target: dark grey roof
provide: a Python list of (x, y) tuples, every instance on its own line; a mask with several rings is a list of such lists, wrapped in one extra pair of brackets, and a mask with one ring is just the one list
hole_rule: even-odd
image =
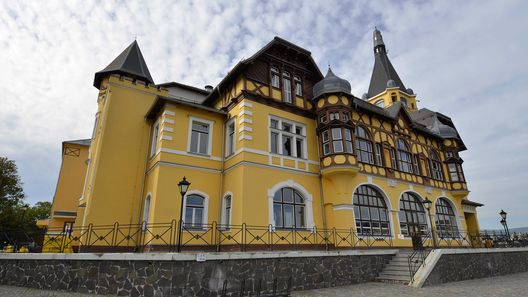
[(78, 140), (74, 140), (66, 141), (62, 142), (65, 144), (75, 144), (85, 146), (90, 146), (91, 142), (91, 139), (82, 139)]
[(310, 51), (307, 50), (288, 41), (277, 36), (275, 36), (273, 40), (272, 40), (262, 48), (250, 57), (239, 62), (234, 66), (220, 82), (206, 98), (204, 101), (204, 105), (210, 105), (215, 100), (218, 95), (218, 90), (230, 81), (234, 77), (240, 73), (245, 67), (255, 61), (258, 57), (262, 55), (274, 45), (279, 44), (292, 49), (307, 56), (310, 63), (316, 71), (315, 75), (322, 79), (323, 76), (313, 58)]
[(145, 61), (139, 47), (137, 41), (134, 41), (104, 69), (96, 73), (94, 79), (94, 86), (99, 88), (101, 82), (104, 77), (110, 74), (123, 74), (152, 84), (154, 83)]
[(461, 202), (462, 204), (478, 207), (484, 206), (485, 205), (477, 202), (476, 202), (464, 199)]
[(180, 83), (176, 82), (165, 82), (167, 83), (157, 84), (157, 86), (166, 88), (174, 86), (178, 87), (192, 91), (200, 93), (204, 95), (208, 95), (210, 92), (205, 89), (203, 89), (196, 87)]
[(329, 68), (325, 78), (315, 84), (313, 88), (313, 98), (316, 98), (323, 94), (330, 93), (335, 93), (340, 92), (350, 94), (351, 90), (351, 86), (348, 81), (337, 76), (333, 73), (330, 67)]
[(368, 92), (368, 97), (372, 97), (386, 90), (391, 80), (390, 85), (398, 88), (404, 92), (408, 92), (390, 61), (387, 54), (382, 38), (381, 33), (376, 28), (373, 35), (375, 57), (375, 61)]
[(145, 116), (147, 119), (151, 119), (155, 118), (162, 108), (166, 102), (179, 104), (195, 108), (200, 109), (214, 113), (220, 114), (226, 116), (228, 112), (211, 107), (206, 106), (204, 105), (181, 100), (171, 97), (157, 96), (155, 101), (149, 109), (149, 110)]

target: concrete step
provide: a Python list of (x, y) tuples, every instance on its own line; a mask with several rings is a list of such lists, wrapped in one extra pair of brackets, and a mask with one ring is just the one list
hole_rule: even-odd
[(407, 275), (400, 275), (386, 274), (382, 273), (375, 279), (379, 279), (396, 280), (405, 281), (409, 282), (410, 281), (410, 277), (407, 273)]
[(409, 272), (409, 268), (405, 266), (386, 266), (383, 270), (383, 272), (390, 271), (403, 271), (407, 273)]
[(408, 263), (408, 258), (394, 258), (390, 260), (389, 264), (394, 263)]

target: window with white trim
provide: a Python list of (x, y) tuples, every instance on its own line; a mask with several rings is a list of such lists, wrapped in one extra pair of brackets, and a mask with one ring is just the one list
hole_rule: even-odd
[(280, 88), (280, 79), (279, 72), (278, 68), (274, 67), (271, 67), (271, 85), (276, 88)]
[(196, 194), (191, 194), (186, 196), (185, 214), (184, 225), (186, 227), (201, 228), (206, 223), (204, 219), (205, 198), (200, 195)]
[(384, 99), (379, 99), (381, 100), (377, 100), (375, 103), (376, 106), (383, 108), (385, 107), (385, 103)]
[(145, 232), (146, 232), (147, 228), (147, 225), (149, 221), (150, 208), (151, 202), (151, 196), (152, 195), (148, 194), (145, 200), (144, 205), (143, 212), (142, 227), (142, 231)]
[(449, 173), (451, 181), (454, 182), (465, 182), (465, 179), (462, 170), (461, 165), (457, 163), (449, 163), (448, 166)]
[(398, 139), (397, 144), (397, 148), (399, 169), (404, 172), (411, 173), (413, 173), (413, 170), (412, 155), (409, 150), (406, 144), (402, 139)]
[(228, 195), (224, 197), (223, 205), (222, 218), (222, 227), (227, 230), (230, 229), (231, 219), (232, 195)]
[(288, 186), (277, 191), (274, 196), (273, 201), (274, 226), (280, 228), (302, 228), (306, 227), (305, 212), (305, 202), (303, 196), (296, 190)]
[(368, 133), (363, 127), (357, 126), (355, 130), (356, 136), (356, 154), (359, 162), (371, 164), (375, 164), (372, 142)]
[(152, 131), (151, 147), (150, 154), (151, 158), (156, 153), (159, 136), (160, 124), (158, 120), (153, 126)]
[(294, 76), (295, 88), (295, 94), (298, 96), (303, 96), (302, 88), (302, 84), (301, 79), (299, 76)]
[(190, 152), (199, 154), (208, 155), (209, 153), (209, 137), (211, 125), (207, 123), (197, 120), (192, 120), (191, 134), (190, 137)]
[(235, 152), (235, 141), (236, 131), (235, 120), (234, 118), (228, 122), (226, 126), (226, 156), (230, 156), (234, 154)]
[(436, 180), (443, 180), (442, 167), (438, 154), (434, 151), (432, 151), (431, 154), (431, 177)]
[(290, 74), (287, 72), (283, 72), (283, 98), (284, 102), (288, 103), (292, 103), (292, 92), (291, 85)]
[(304, 125), (279, 118), (270, 118), (270, 152), (274, 154), (281, 154), (287, 156), (299, 158), (306, 158), (306, 129)]

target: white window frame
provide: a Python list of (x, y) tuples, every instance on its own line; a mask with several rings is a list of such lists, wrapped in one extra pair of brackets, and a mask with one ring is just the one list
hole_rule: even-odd
[(295, 94), (297, 96), (298, 96), (302, 97), (303, 95), (302, 85), (302, 81), (300, 77), (296, 75), (294, 75)]
[[(222, 204), (221, 223), (222, 227), (224, 230), (228, 230), (231, 228), (232, 222), (232, 217), (233, 211), (232, 213), (233, 205), (233, 194), (230, 192), (226, 192), (228, 193), (225, 193), (222, 199)], [(228, 196), (231, 200), (229, 212), (229, 220), (227, 220), (225, 216), (227, 204), (226, 203)]]
[[(306, 160), (308, 157), (307, 150), (307, 146), (306, 125), (296, 122), (288, 120), (275, 116), (270, 115), (268, 119), (268, 136), (269, 146), (268, 151), (273, 155), (279, 155), (284, 156), (290, 158), (294, 158)], [(283, 141), (282, 143), (283, 136), (291, 137), (292, 155), (290, 156), (283, 154)], [(272, 132), (277, 133), (279, 142), (277, 154), (272, 152), (272, 145), (271, 138)], [(298, 157), (297, 146), (297, 139), (303, 139), (302, 152), (302, 157)], [(283, 124), (291, 125), (293, 132), (289, 132), (282, 130)], [(278, 128), (272, 128), (271, 123), (272, 119), (278, 122)], [(297, 127), (302, 129), (301, 134), (296, 134), (295, 132)]]
[[(207, 225), (209, 221), (208, 216), (209, 197), (210, 196), (205, 193), (198, 190), (189, 190), (186, 194), (184, 198), (183, 213), (182, 219), (185, 226), (185, 217), (186, 209), (187, 205), (186, 202), (188, 195), (198, 195), (203, 197), (204, 198), (203, 219), (202, 225), (204, 230), (207, 230)], [(186, 227), (188, 228), (192, 228), (194, 229), (193, 227)], [(200, 229), (201, 228), (196, 228), (196, 229)]]
[(160, 131), (160, 120), (158, 119), (154, 124), (152, 127), (151, 143), (150, 150), (150, 157), (153, 157), (156, 153), (158, 143), (159, 139)]
[(280, 72), (278, 68), (274, 66), (273, 65), (270, 69), (271, 75), (271, 86), (275, 88), (280, 88)]
[(291, 77), (289, 73), (290, 72), (283, 72), (282, 77), (283, 82), (282, 86), (283, 86), (282, 90), (284, 94), (283, 95), (283, 101), (290, 104), (293, 104), (292, 84), (292, 82)]
[[(209, 120), (202, 118), (191, 116), (189, 117), (188, 132), (188, 139), (187, 152), (191, 154), (202, 155), (211, 156), (212, 152), (212, 143), (213, 129), (214, 121)], [(191, 144), (192, 126), (194, 121), (203, 123), (208, 125), (208, 141), (207, 152), (208, 153), (204, 154), (197, 152), (192, 152), (191, 149)]]
[(150, 216), (150, 212), (152, 200), (152, 194), (149, 192), (146, 196), (144, 203), (143, 209), (142, 224), (142, 231), (145, 232), (147, 231), (147, 227), (149, 220)]
[[(236, 118), (234, 117), (226, 123), (225, 148), (225, 156), (227, 157), (235, 154), (236, 148)], [(229, 128), (232, 124), (233, 128), (232, 137), (231, 137)], [(231, 150), (228, 149), (231, 148)]]
[[(303, 197), (305, 206), (304, 210), (305, 212), (305, 225), (304, 229), (315, 231), (315, 225), (313, 215), (313, 205), (312, 207), (313, 198), (312, 194), (307, 191), (303, 186), (297, 183), (292, 180), (286, 180), (276, 184), (268, 190), (268, 216), (269, 224), (274, 231), (276, 227), (275, 222), (273, 209), (274, 197), (276, 192), (281, 189), (285, 187), (293, 188), (301, 193)], [(303, 230), (299, 228), (298, 230)]]

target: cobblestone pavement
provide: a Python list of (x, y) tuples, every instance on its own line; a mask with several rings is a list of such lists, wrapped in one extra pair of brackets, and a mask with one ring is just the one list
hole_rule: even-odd
[(326, 296), (339, 297), (351, 296), (356, 297), (367, 297), (388, 296), (395, 297), (399, 296), (412, 297), (449, 297), (453, 296), (476, 297), (505, 297), (528, 296), (528, 273), (519, 273), (510, 275), (480, 279), (449, 283), (417, 289), (404, 285), (377, 283), (370, 283), (348, 286), (306, 291), (301, 291), (293, 292), (292, 296), (315, 297), (324, 297)]
[[(293, 292), (292, 296), (305, 297), (323, 297), (327, 296), (338, 297), (379, 297), (386, 296), (397, 297), (401, 296), (408, 297), (449, 297), (453, 296), (476, 297), (505, 297), (528, 296), (528, 273), (520, 273), (511, 275), (443, 284), (419, 289), (413, 288), (403, 285), (379, 283), (370, 283), (340, 287), (306, 291)], [(0, 286), (0, 296), (19, 297), (92, 297), (99, 295), (82, 294), (68, 292), (48, 291), (35, 289), (5, 286)]]

